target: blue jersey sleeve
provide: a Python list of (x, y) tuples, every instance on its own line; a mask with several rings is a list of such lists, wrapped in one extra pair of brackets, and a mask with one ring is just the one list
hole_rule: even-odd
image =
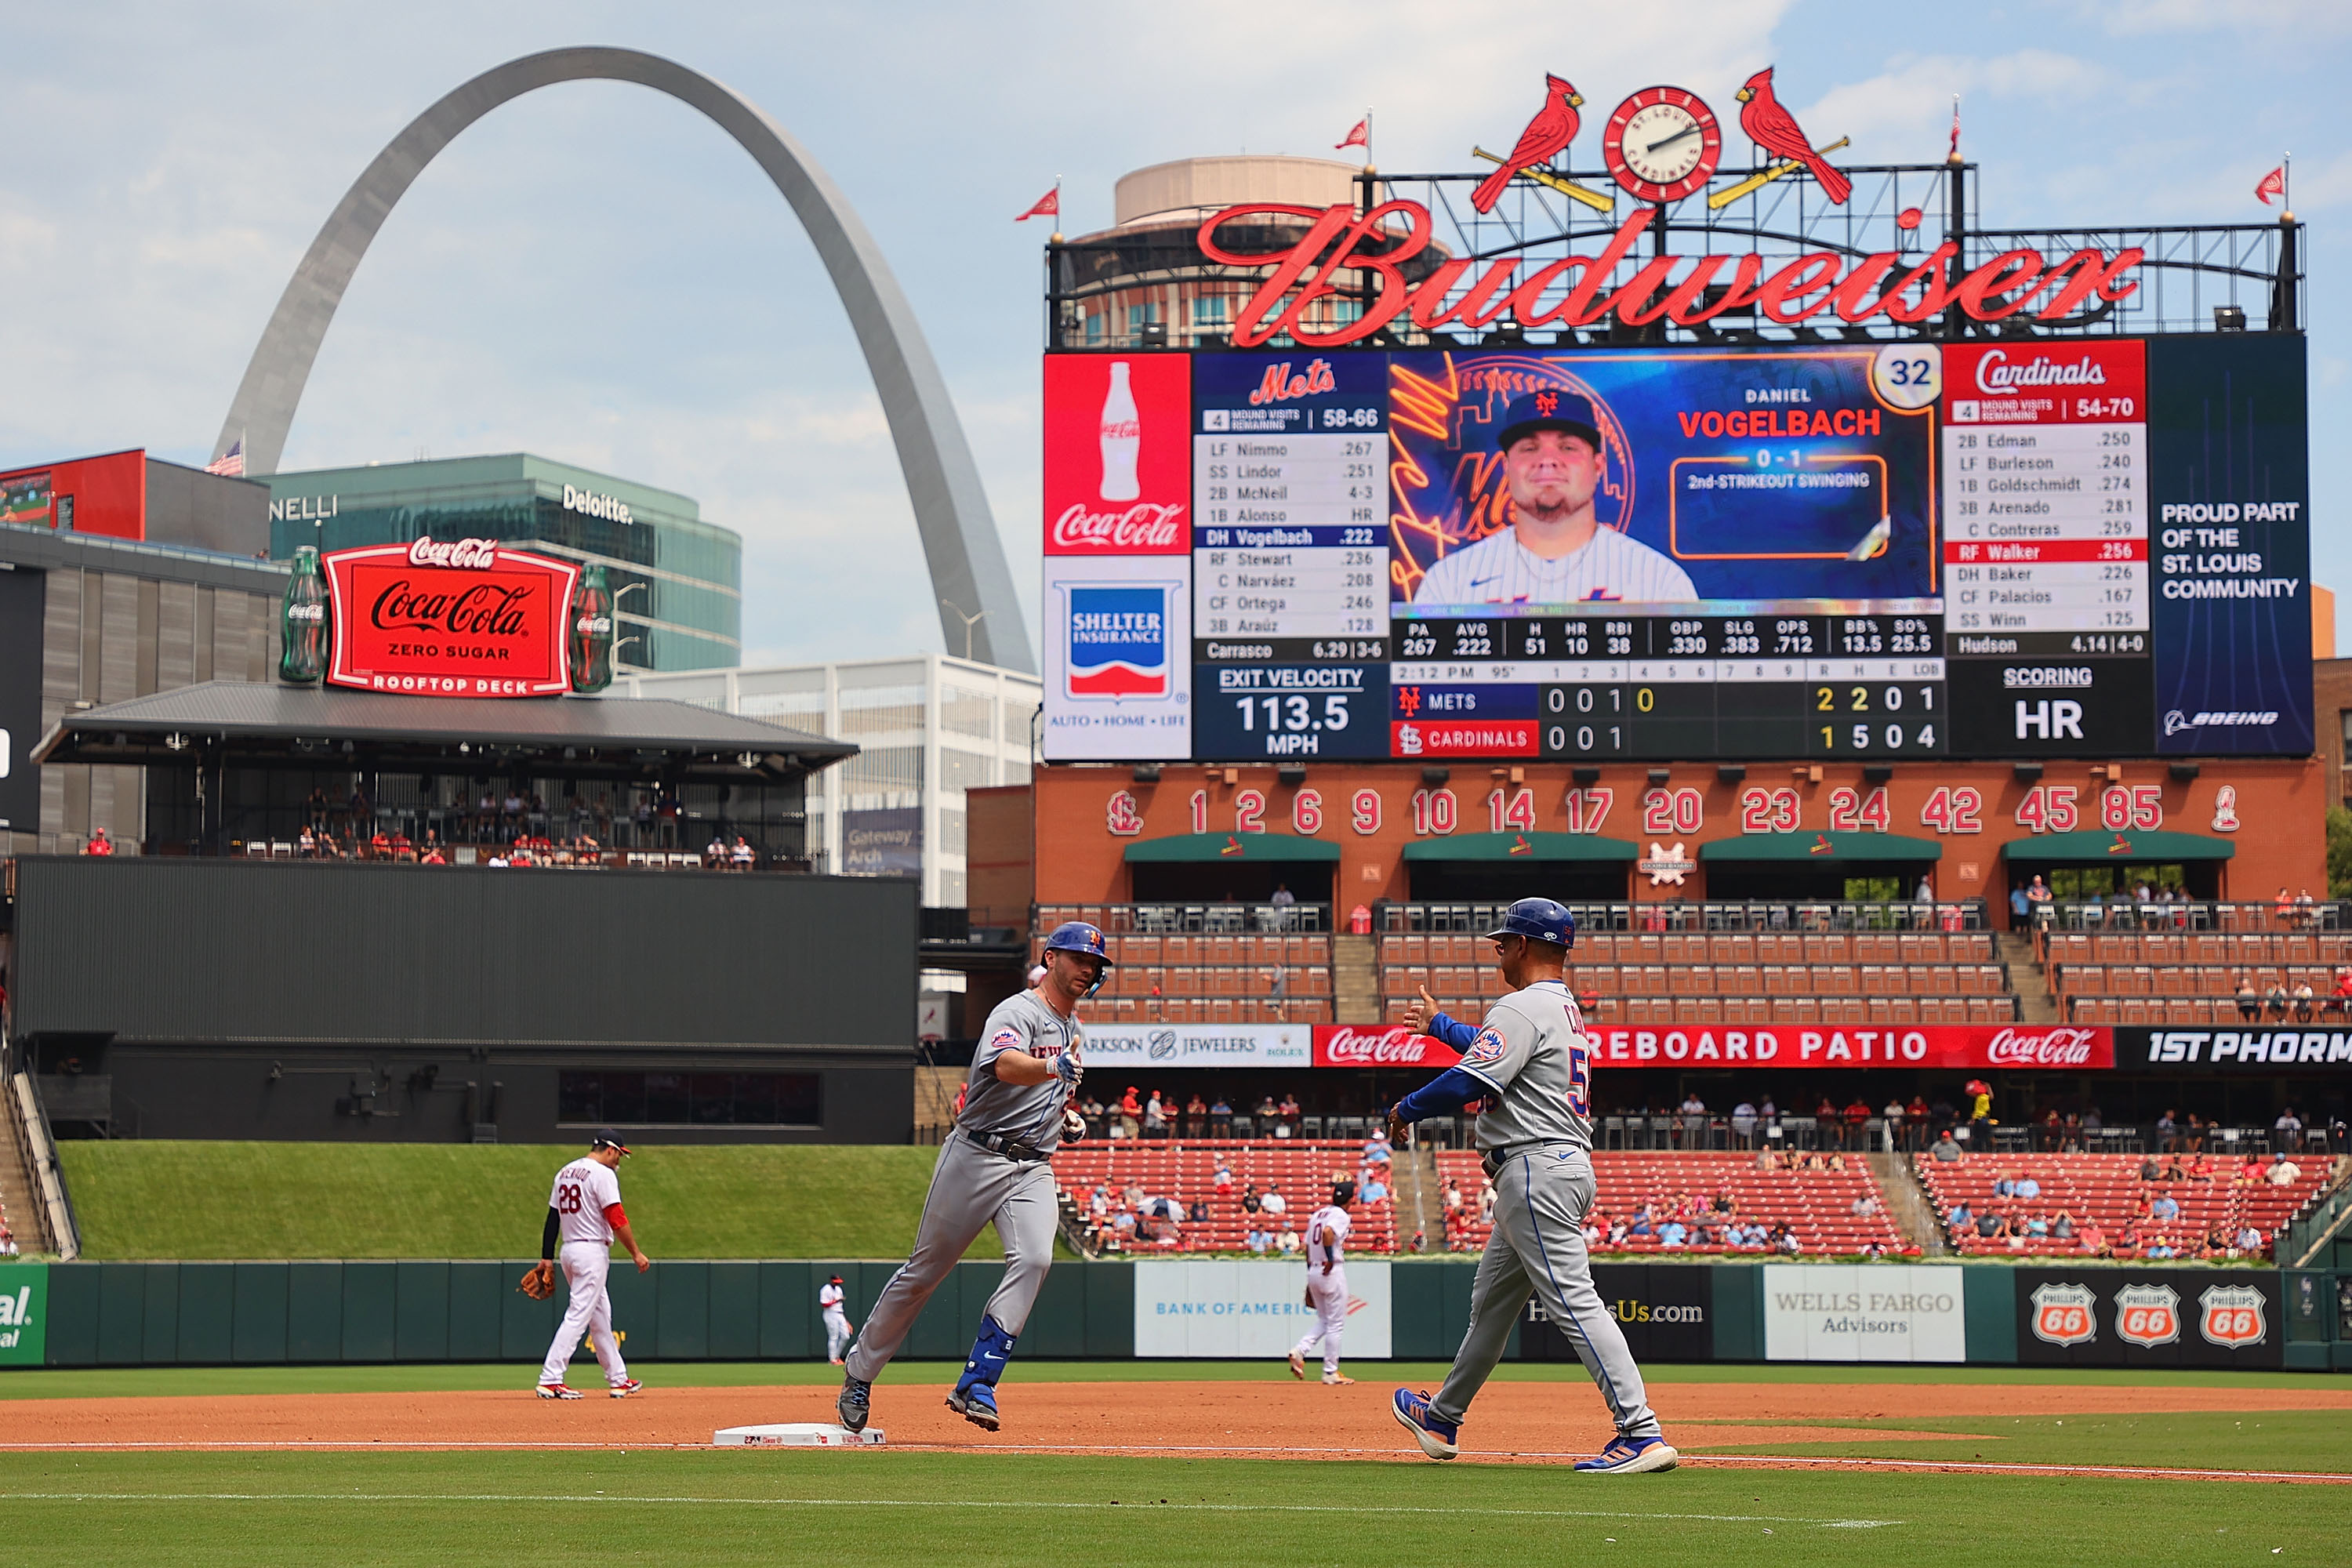
[(1478, 1033), (1475, 1026), (1454, 1019), (1441, 1010), (1433, 1015), (1424, 1032), (1458, 1053), (1466, 1051)]

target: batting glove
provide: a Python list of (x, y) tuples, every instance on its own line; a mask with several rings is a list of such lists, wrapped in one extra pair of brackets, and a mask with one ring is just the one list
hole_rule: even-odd
[(1054, 1069), (1056, 1076), (1067, 1089), (1075, 1091), (1078, 1087), (1083, 1076), (1083, 1068), (1074, 1052), (1066, 1050), (1057, 1054), (1054, 1059)]

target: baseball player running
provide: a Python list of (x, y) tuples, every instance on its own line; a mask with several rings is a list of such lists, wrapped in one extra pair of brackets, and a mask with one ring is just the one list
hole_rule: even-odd
[(612, 1398), (620, 1398), (639, 1391), (642, 1384), (630, 1377), (614, 1334), (607, 1281), (611, 1246), (615, 1238), (628, 1248), (641, 1273), (650, 1268), (652, 1261), (636, 1244), (622, 1205), (615, 1169), (630, 1152), (612, 1130), (600, 1130), (592, 1136), (590, 1154), (565, 1166), (554, 1177), (542, 1241), (541, 1279), (549, 1285), (561, 1237), (560, 1264), (570, 1289), (566, 1312), (546, 1355), (536, 1394), (542, 1399), (580, 1399), (583, 1395), (565, 1384), (566, 1369), (584, 1331), (604, 1373)]
[(1322, 1383), (1330, 1385), (1349, 1385), (1356, 1381), (1339, 1373), (1340, 1344), (1349, 1300), (1342, 1260), (1342, 1246), (1352, 1226), (1347, 1210), (1355, 1194), (1354, 1183), (1343, 1180), (1334, 1184), (1328, 1205), (1315, 1211), (1310, 1217), (1307, 1236), (1307, 1277), (1305, 1301), (1316, 1310), (1317, 1325), (1294, 1346), (1287, 1358), (1293, 1377), (1305, 1379), (1305, 1358), (1320, 1342), (1323, 1360)]
[(833, 1365), (844, 1365), (844, 1352), (851, 1339), (854, 1328), (845, 1316), (845, 1297), (843, 1277), (835, 1274), (819, 1291), (818, 1301), (827, 1337), (829, 1360)]
[(987, 1304), (971, 1355), (946, 1404), (971, 1422), (992, 1432), (1001, 1425), (995, 1388), (1049, 1268), (1056, 1217), (1056, 1191), (1049, 1162), (1064, 1136), (1078, 1137), (1084, 1123), (1068, 1106), (1080, 1080), (1080, 1027), (1072, 1016), (1076, 1004), (1098, 988), (1109, 966), (1102, 933), (1092, 925), (1071, 921), (1055, 928), (1045, 942), (1045, 973), (1033, 988), (1007, 999), (990, 1015), (968, 1079), (965, 1102), (938, 1159), (911, 1256), (886, 1286), (849, 1354), (836, 1405), (843, 1425), (858, 1432), (868, 1423), (871, 1384), (895, 1356), (925, 1302), (983, 1227), (993, 1221), (1006, 1254), (1003, 1279)]
[(1477, 1030), (1439, 1013), (1425, 999), (1413, 1005), (1407, 1022), (1463, 1053), (1460, 1063), (1390, 1109), (1389, 1132), (1400, 1141), (1412, 1123), (1484, 1099), (1475, 1131), (1485, 1170), (1497, 1190), (1493, 1233), (1475, 1275), (1470, 1321), (1448, 1376), (1434, 1397), (1399, 1387), (1391, 1411), (1432, 1458), (1453, 1459), (1468, 1406), (1492, 1371), (1530, 1293), (1539, 1294), (1547, 1315), (1566, 1331), (1611, 1408), (1618, 1434), (1595, 1458), (1577, 1462), (1576, 1470), (1623, 1474), (1671, 1469), (1678, 1452), (1665, 1442), (1625, 1340), (1594, 1288), (1581, 1227), (1596, 1190), (1591, 1154), (1591, 1057), (1562, 969), (1576, 932), (1571, 912), (1549, 899), (1523, 899), (1510, 906), (1500, 927), (1488, 934), (1511, 994), (1495, 1004)]

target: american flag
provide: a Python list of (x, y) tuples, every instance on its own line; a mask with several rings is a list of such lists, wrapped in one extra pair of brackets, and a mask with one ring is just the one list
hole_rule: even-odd
[(206, 465), (205, 472), (230, 477), (243, 477), (246, 468), (241, 436), (225, 453)]

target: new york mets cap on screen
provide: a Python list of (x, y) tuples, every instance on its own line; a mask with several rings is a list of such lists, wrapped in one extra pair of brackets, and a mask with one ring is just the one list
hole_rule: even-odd
[(1506, 452), (1522, 437), (1541, 429), (1553, 429), (1582, 437), (1598, 450), (1601, 443), (1597, 424), (1590, 400), (1575, 393), (1546, 388), (1522, 395), (1510, 403), (1496, 434), (1496, 449)]

